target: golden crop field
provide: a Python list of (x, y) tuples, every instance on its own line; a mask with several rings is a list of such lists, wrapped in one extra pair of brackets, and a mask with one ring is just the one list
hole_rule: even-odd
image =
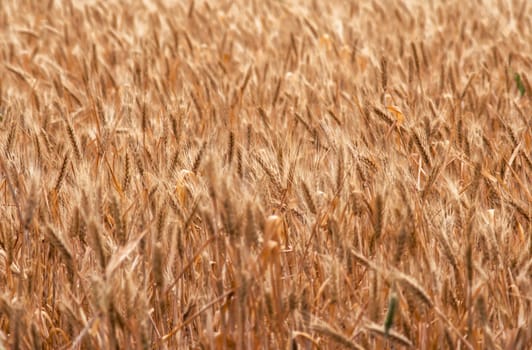
[(528, 0), (415, 1), (186, 0), (5, 0), (0, 3), (0, 349), (530, 349), (532, 338), (532, 5)]

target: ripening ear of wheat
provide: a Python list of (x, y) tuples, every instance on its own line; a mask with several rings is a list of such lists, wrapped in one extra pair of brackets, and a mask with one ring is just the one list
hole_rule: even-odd
[(0, 349), (121, 349), (178, 348), (241, 349), (321, 348), (382, 349), (411, 348), (526, 349), (532, 342), (531, 309), (532, 233), (532, 131), (531, 127), (532, 7), (527, 0), (425, 2), (421, 1), (203, 1), (7, 1), (0, 3), (0, 286)]

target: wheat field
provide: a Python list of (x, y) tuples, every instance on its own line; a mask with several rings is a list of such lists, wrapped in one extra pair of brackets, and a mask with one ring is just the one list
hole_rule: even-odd
[(532, 342), (532, 74), (532, 5), (526, 0), (373, 1), (217, 0), (202, 1), (126, 0), (4, 0), (0, 4), (0, 349), (530, 349)]

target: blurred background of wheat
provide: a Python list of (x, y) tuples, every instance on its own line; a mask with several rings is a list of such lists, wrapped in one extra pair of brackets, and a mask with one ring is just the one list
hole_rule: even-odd
[(6, 0), (0, 4), (0, 349), (159, 348), (267, 349), (412, 348), (526, 349), (532, 342), (531, 133), (532, 5), (525, 1), (199, 1), (68, 1)]

